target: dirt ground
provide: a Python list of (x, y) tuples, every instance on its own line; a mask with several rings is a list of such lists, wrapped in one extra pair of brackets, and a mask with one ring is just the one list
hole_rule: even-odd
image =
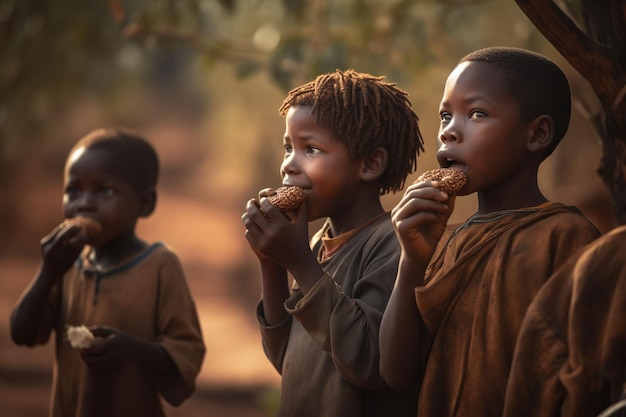
[[(195, 394), (178, 408), (167, 407), (167, 415), (171, 417), (219, 416), (224, 417), (257, 417), (270, 416), (278, 394), (278, 375), (263, 355), (253, 310), (260, 295), (256, 267), (243, 236), (240, 214), (237, 210), (211, 207), (200, 202), (161, 192), (157, 210), (152, 217), (140, 223), (139, 232), (147, 241), (163, 240), (175, 248), (183, 262), (191, 290), (197, 303), (207, 351)], [(47, 415), (53, 355), (52, 344), (31, 349), (13, 345), (8, 334), (8, 318), (11, 308), (32, 277), (37, 265), (38, 238), (33, 240), (34, 256), (5, 249), (0, 254), (2, 277), (0, 283), (0, 415), (8, 417), (43, 417)]]

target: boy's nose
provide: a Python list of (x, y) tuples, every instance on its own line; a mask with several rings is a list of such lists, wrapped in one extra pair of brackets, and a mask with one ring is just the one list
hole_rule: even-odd
[(454, 142), (458, 142), (462, 139), (459, 133), (452, 123), (450, 123), (439, 131), (439, 140), (443, 143)]
[(77, 203), (76, 206), (79, 211), (92, 211), (95, 207), (94, 197), (93, 193), (87, 192), (85, 192), (81, 194), (76, 203)]
[(286, 175), (290, 174), (292, 175), (300, 171), (299, 170), (297, 159), (294, 153), (289, 154), (283, 161), (281, 165), (281, 176), (283, 177)]

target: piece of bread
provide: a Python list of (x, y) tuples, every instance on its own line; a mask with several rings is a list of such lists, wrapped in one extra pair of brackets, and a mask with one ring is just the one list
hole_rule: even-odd
[(416, 182), (427, 181), (438, 181), (440, 185), (440, 189), (448, 194), (454, 194), (461, 190), (467, 184), (467, 178), (465, 174), (457, 169), (447, 168), (440, 168), (427, 171), (420, 175)]
[(84, 325), (78, 326), (67, 326), (66, 334), (71, 346), (76, 349), (86, 349), (92, 346), (95, 342), (95, 338), (90, 330)]
[(275, 190), (273, 194), (267, 196), (270, 203), (284, 213), (297, 209), (304, 202), (306, 195), (304, 189), (296, 186), (282, 186)]
[(88, 239), (92, 239), (102, 233), (102, 225), (96, 220), (92, 218), (84, 216), (78, 216), (73, 218), (64, 220), (68, 224), (75, 224), (79, 226), (85, 233)]

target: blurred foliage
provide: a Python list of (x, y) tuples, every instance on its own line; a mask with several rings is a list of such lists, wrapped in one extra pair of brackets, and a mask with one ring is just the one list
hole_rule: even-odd
[[(528, 37), (529, 28), (512, 27), (509, 19), (491, 19), (486, 26), (482, 24), (486, 16), (503, 16), (502, 2), (479, 0), (321, 0), (311, 1), (289, 0), (102, 0), (96, 1), (70, 0), (1, 0), (0, 5), (0, 169), (0, 181), (12, 156), (18, 155), (26, 143), (45, 139), (46, 124), (64, 104), (79, 94), (94, 94), (104, 106), (119, 92), (138, 82), (162, 88), (182, 77), (181, 70), (192, 60), (199, 59), (207, 72), (217, 63), (227, 63), (238, 76), (244, 77), (265, 71), (284, 91), (321, 73), (351, 67), (401, 81), (433, 63), (457, 58), (466, 51), (497, 39), (502, 42)], [(516, 8), (511, 2), (505, 8)]]
[[(228, 116), (234, 100), (248, 106), (237, 113), (258, 112), (248, 107), (267, 107), (267, 86), (258, 86), (258, 80), (271, 82), (277, 91), (286, 91), (325, 72), (350, 68), (383, 76), (405, 87), (418, 86), (417, 104), (428, 94), (434, 71), (447, 71), (468, 51), (493, 44), (520, 46), (544, 52), (550, 45), (513, 3), (496, 0), (54, 0), (0, 0), (0, 231), (17, 210), (10, 201), (20, 193), (19, 187), (8, 188), (13, 170), (35, 147), (39, 153), (54, 153), (55, 161), (49, 170), (57, 173), (67, 145), (87, 128), (104, 122), (144, 128), (151, 121), (172, 113), (195, 118), (188, 123), (202, 125), (201, 118), (210, 119), (211, 131), (202, 137), (213, 160), (213, 178), (235, 177), (241, 182), (241, 171), (232, 175), (224, 169), (233, 157), (242, 165), (261, 168), (275, 175), (274, 148), (263, 143), (276, 132), (264, 125), (221, 126), (231, 122), (215, 118)], [(242, 138), (252, 131), (255, 136), (244, 143)], [(271, 109), (279, 107), (272, 97)]]

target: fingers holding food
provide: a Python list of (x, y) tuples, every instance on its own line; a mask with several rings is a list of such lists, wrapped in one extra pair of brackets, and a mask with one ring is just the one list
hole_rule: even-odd
[(92, 239), (96, 237), (102, 233), (102, 225), (96, 220), (92, 218), (84, 216), (78, 216), (70, 219), (66, 219), (64, 223), (68, 225), (78, 225), (85, 234), (88, 240)]
[(303, 188), (295, 186), (282, 186), (275, 190), (273, 194), (267, 196), (270, 203), (284, 213), (290, 212), (300, 207), (305, 200), (306, 194)]
[(416, 182), (427, 181), (439, 181), (440, 189), (448, 194), (453, 194), (458, 192), (467, 184), (467, 176), (459, 170), (450, 168), (440, 168), (427, 171), (419, 176)]

